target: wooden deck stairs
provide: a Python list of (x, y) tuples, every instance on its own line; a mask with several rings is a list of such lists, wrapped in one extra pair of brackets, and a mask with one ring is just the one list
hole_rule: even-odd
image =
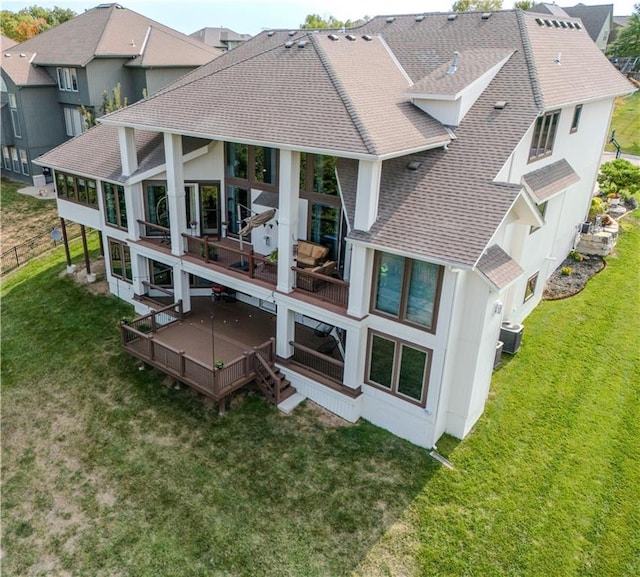
[(268, 362), (259, 352), (256, 352), (256, 359), (255, 370), (256, 374), (255, 381), (260, 389), (268, 400), (277, 406), (282, 402), (296, 393), (296, 390), (277, 367), (272, 363)]

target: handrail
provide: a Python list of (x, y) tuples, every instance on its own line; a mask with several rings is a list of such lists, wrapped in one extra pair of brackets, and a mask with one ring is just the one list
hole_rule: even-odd
[(158, 230), (162, 232), (169, 233), (172, 231), (169, 227), (165, 227), (161, 225), (140, 219), (136, 219), (138, 223)]
[(147, 281), (142, 281), (142, 285), (148, 288), (160, 291), (169, 296), (174, 296), (174, 294), (173, 290), (157, 285), (154, 284)]
[(309, 276), (316, 279), (326, 281), (326, 282), (347, 288), (350, 286), (349, 282), (326, 275), (319, 273), (314, 272), (310, 269), (293, 266), (290, 268), (297, 273), (301, 273)]
[(319, 352), (315, 350), (300, 344), (293, 341), (288, 342), (294, 349), (298, 349), (311, 355), (326, 361), (340, 368), (344, 368), (344, 362)]

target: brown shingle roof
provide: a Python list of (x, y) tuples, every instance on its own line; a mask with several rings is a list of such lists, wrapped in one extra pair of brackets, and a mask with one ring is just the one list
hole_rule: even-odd
[[(113, 126), (97, 125), (88, 131), (59, 146), (39, 157), (35, 162), (39, 165), (114, 182), (125, 182), (122, 171), (117, 128)], [(137, 174), (160, 166), (165, 163), (163, 134), (155, 132), (136, 130), (135, 135), (139, 166)], [(195, 138), (183, 137), (183, 155), (207, 145), (209, 141)]]
[(534, 64), (544, 106), (547, 109), (567, 104), (629, 93), (635, 90), (632, 84), (618, 71), (611, 64), (606, 57), (595, 45), (585, 30), (542, 25), (536, 23), (536, 14), (523, 14), (525, 29), (532, 49)]
[(12, 49), (3, 52), (1, 61), (2, 69), (11, 79), (16, 86), (39, 86), (56, 85), (56, 81), (51, 76), (45, 69), (33, 66), (31, 62), (35, 54), (31, 53), (18, 52)]
[[(218, 54), (216, 50), (135, 12), (114, 4), (88, 10), (74, 18), (46, 31), (19, 45), (21, 51), (36, 53), (34, 64), (41, 65), (76, 66), (84, 66), (95, 57), (116, 57), (133, 58), (139, 55), (144, 45), (148, 30), (150, 26), (165, 32), (167, 45), (163, 48), (163, 53), (168, 54), (172, 51), (177, 52), (171, 56), (174, 63), (181, 61), (181, 54), (184, 50), (184, 65), (198, 65), (206, 63)], [(199, 59), (194, 59), (194, 54), (198, 51), (202, 54)]]
[[(403, 95), (409, 83), (381, 40), (349, 42), (344, 37), (339, 41), (331, 41), (327, 35), (318, 33), (301, 36), (302, 48), (296, 40), (289, 49), (279, 42), (276, 46), (225, 67), (214, 61), (204, 77), (201, 71), (152, 97), (106, 116), (101, 120), (233, 140), (243, 140), (308, 149), (336, 150), (347, 154), (382, 155), (449, 142), (450, 135), (439, 123), (408, 103)], [(193, 106), (185, 106), (185, 102), (198, 103)], [(240, 46), (229, 53), (240, 51)]]
[(579, 176), (565, 159), (562, 159), (553, 163), (541, 168), (525, 174), (522, 178), (522, 182), (525, 188), (534, 198), (537, 203), (542, 203), (580, 180)]
[(504, 289), (523, 274), (523, 270), (502, 248), (497, 245), (491, 245), (484, 253), (477, 264), (477, 269), (498, 289)]

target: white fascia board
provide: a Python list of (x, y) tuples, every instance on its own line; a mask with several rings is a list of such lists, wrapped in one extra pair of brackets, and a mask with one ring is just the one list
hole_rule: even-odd
[(617, 97), (620, 97), (635, 93), (638, 89), (630, 84), (629, 90), (624, 92), (618, 92), (614, 94), (603, 95), (590, 98), (591, 99), (581, 99), (562, 103), (558, 103), (551, 105), (547, 105), (546, 102), (541, 114), (563, 108), (574, 106), (581, 104), (588, 104), (594, 102), (613, 99)]
[(473, 266), (468, 264), (426, 255), (423, 254), (397, 250), (377, 244), (374, 242), (361, 240), (359, 239), (347, 238), (348, 241), (355, 245), (384, 252), (427, 262), (447, 267), (464, 270), (472, 270)]
[(405, 93), (405, 96), (410, 99), (413, 104), (413, 100), (431, 100), (454, 101), (459, 99), (463, 91), (461, 91), (454, 94), (445, 94), (409, 92)]
[[(128, 186), (141, 182), (148, 179), (152, 179), (155, 175), (166, 171), (166, 163), (163, 163), (144, 172), (139, 173), (135, 173), (124, 182)], [(205, 155), (209, 152), (209, 144), (204, 146), (184, 155), (182, 160), (183, 164), (190, 161)]]

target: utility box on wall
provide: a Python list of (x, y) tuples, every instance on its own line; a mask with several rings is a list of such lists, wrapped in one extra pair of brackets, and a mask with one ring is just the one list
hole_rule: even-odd
[(503, 352), (510, 354), (515, 354), (518, 350), (520, 348), (523, 334), (524, 326), (518, 323), (507, 322), (503, 322), (501, 326), (500, 335), (500, 339), (503, 343)]
[(501, 358), (504, 344), (501, 340), (496, 343), (496, 348), (493, 367), (494, 369), (498, 368), (501, 363)]

